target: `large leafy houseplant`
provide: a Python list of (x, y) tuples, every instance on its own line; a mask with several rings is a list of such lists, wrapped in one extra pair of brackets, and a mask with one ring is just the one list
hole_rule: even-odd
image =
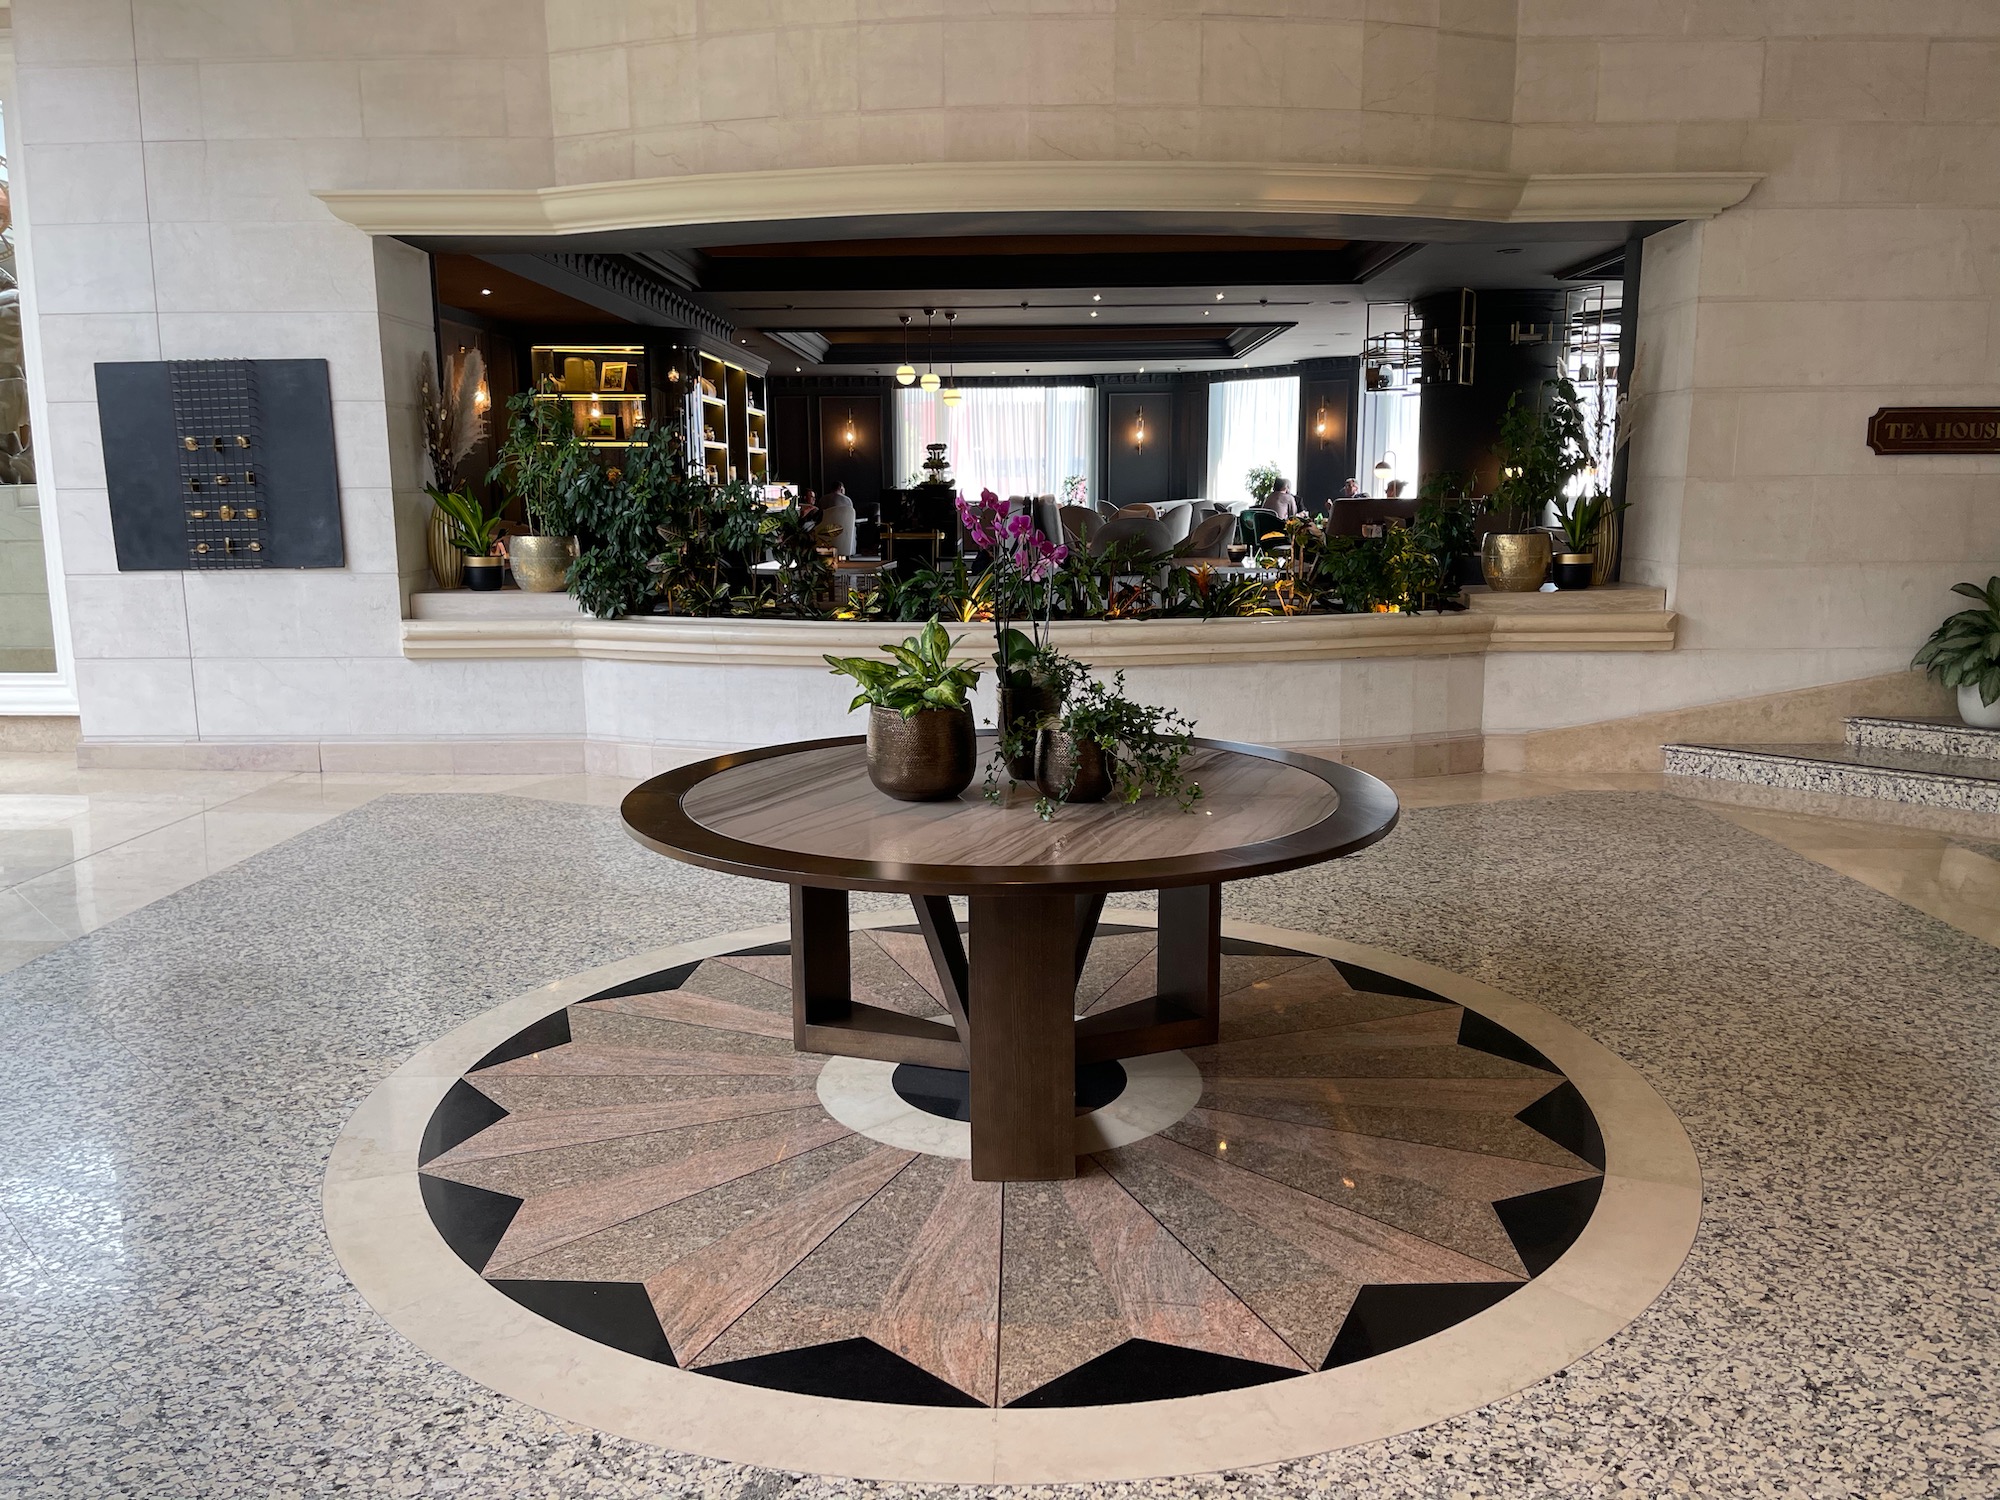
[(1246, 486), (1254, 502), (1260, 506), (1275, 492), (1284, 472), (1274, 464), (1264, 463), (1252, 467), (1246, 474)]
[(850, 712), (865, 705), (893, 710), (907, 720), (931, 708), (969, 711), (968, 695), (981, 674), (975, 668), (953, 665), (951, 657), (955, 644), (937, 618), (933, 616), (918, 634), (897, 645), (885, 644), (879, 648), (891, 658), (885, 661), (861, 657), (824, 657), (834, 673), (852, 678), (862, 689), (850, 703)]
[(1501, 423), (1498, 455), (1502, 472), (1490, 505), (1499, 529), (1528, 530), (1542, 525), (1544, 515), (1562, 496), (1569, 484), (1593, 462), (1588, 422), (1574, 385), (1564, 377), (1544, 381), (1536, 399), (1524, 403), (1520, 391), (1511, 395)]
[(1941, 623), (1916, 653), (1912, 663), (1948, 688), (1977, 691), (1981, 706), (1991, 708), (2000, 698), (2000, 576), (1994, 576), (1983, 587), (1970, 582), (1955, 583), (1951, 592), (1977, 601), (1977, 607), (1956, 612)]

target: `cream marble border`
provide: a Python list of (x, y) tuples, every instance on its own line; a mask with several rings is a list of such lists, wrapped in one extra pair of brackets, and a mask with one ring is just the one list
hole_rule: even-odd
[(1755, 172), (1670, 172), (1519, 174), (1420, 167), (1254, 162), (1042, 160), (871, 164), (705, 174), (512, 189), (352, 189), (315, 193), (335, 216), (373, 235), (591, 235), (651, 227), (961, 213), (1069, 213), (1255, 216), (1278, 220), (1352, 215), (1495, 223), (1584, 222), (1706, 219), (1742, 201), (1763, 175)]
[[(814, 1088), (822, 1107), (834, 1120), (875, 1141), (902, 1149), (959, 1160), (971, 1159), (971, 1124), (923, 1112), (898, 1095), (891, 1084), (896, 1064), (852, 1057), (831, 1057), (820, 1071)], [(1119, 1148), (1158, 1133), (1183, 1119), (1198, 1103), (1203, 1087), (1198, 1067), (1181, 1050), (1122, 1060), (1127, 1079), (1126, 1088), (1110, 1103), (1076, 1118), (1077, 1155)]]
[[(1634, 609), (1618, 600), (1606, 608), (1500, 613), (1469, 611), (1438, 614), (1345, 614), (1170, 620), (1054, 622), (1053, 639), (1064, 651), (1100, 669), (1140, 666), (1301, 661), (1531, 651), (1553, 652), (1672, 651), (1676, 641), (1676, 614), (1666, 609)], [(872, 649), (882, 637), (880, 623), (833, 621), (743, 621), (663, 616), (614, 619), (537, 617), (415, 618), (401, 622), (402, 654), (416, 660), (578, 657), (589, 659), (730, 666), (821, 666), (823, 653)]]
[[(1388, 1437), (1500, 1399), (1572, 1363), (1642, 1315), (1682, 1266), (1699, 1226), (1703, 1188), (1691, 1143), (1665, 1102), (1630, 1065), (1547, 1011), (1463, 976), (1383, 951), (1254, 923), (1226, 922), (1227, 934), (1355, 962), (1435, 991), (1495, 1020), (1548, 1055), (1590, 1103), (1604, 1136), (1608, 1162), (1600, 1205), (1576, 1243), (1554, 1266), (1491, 1309), (1432, 1337), (1354, 1365), (1236, 1392), (1115, 1407), (995, 1411), (834, 1402), (704, 1377), (611, 1349), (535, 1316), (490, 1286), (448, 1248), (426, 1215), (414, 1166), (425, 1125), (443, 1094), (479, 1057), (533, 1020), (598, 990), (670, 966), (788, 937), (773, 925), (655, 951), (535, 989), (479, 1016), (418, 1052), (363, 1101), (334, 1145), (323, 1188), (326, 1229), (341, 1264), (368, 1302), (417, 1347), (491, 1389), (556, 1415), (618, 1436), (737, 1463), (894, 1482), (1019, 1483), (1135, 1480), (1265, 1464)], [(906, 915), (890, 910), (858, 916), (856, 926), (898, 925)], [(1153, 912), (1106, 911), (1105, 920), (1151, 927)]]

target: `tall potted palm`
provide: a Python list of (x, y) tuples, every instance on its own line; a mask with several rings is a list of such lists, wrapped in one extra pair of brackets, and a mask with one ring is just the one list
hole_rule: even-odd
[(1575, 387), (1566, 377), (1544, 380), (1534, 403), (1523, 403), (1520, 391), (1511, 395), (1501, 425), (1499, 451), (1501, 478), (1488, 509), (1494, 524), (1482, 543), (1481, 560), (1488, 585), (1497, 591), (1538, 591), (1549, 572), (1553, 551), (1542, 518), (1561, 500), (1569, 483), (1592, 463), (1587, 424)]
[[(432, 484), (426, 488), (431, 495), (463, 493), (462, 466), (485, 433), (483, 357), (476, 348), (462, 351), (448, 362), (443, 386), (437, 381), (431, 355), (423, 354), (420, 367), (419, 402), (427, 458), (432, 472)], [(464, 579), (464, 554), (453, 539), (453, 520), (446, 510), (434, 504), (426, 532), (427, 554), (433, 575), (441, 589), (457, 589)]]

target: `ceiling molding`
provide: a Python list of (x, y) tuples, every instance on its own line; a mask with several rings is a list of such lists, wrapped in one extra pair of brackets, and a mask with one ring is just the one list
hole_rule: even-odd
[(600, 233), (669, 226), (954, 213), (1149, 213), (1307, 218), (1347, 215), (1497, 223), (1668, 221), (1709, 218), (1743, 200), (1762, 174), (1730, 172), (1528, 175), (1436, 169), (1260, 163), (1034, 161), (1020, 162), (885, 164), (700, 175), (523, 189), (341, 190), (316, 194), (337, 217), (372, 234), (406, 236), (539, 236)]

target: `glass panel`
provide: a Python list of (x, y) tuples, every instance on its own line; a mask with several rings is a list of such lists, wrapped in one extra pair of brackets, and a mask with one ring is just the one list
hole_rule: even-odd
[(4, 115), (0, 113), (0, 672), (52, 673), (57, 669), (35, 472), (24, 356), (20, 296), (16, 279), (14, 232), (9, 194)]
[(946, 406), (936, 394), (916, 389), (897, 390), (897, 476), (908, 486), (920, 483), (926, 444), (944, 441), (957, 489), (968, 497), (989, 489), (999, 496), (1063, 494), (1066, 480), (1080, 476), (1089, 484), (1094, 478), (1095, 391), (1086, 386), (973, 386), (964, 388), (958, 407)]
[(1298, 470), (1298, 414), (1300, 383), (1297, 376), (1218, 381), (1210, 386), (1209, 482), (1207, 499), (1221, 503), (1250, 500), (1248, 474), (1254, 466), (1275, 465), (1283, 477), (1295, 483)]

